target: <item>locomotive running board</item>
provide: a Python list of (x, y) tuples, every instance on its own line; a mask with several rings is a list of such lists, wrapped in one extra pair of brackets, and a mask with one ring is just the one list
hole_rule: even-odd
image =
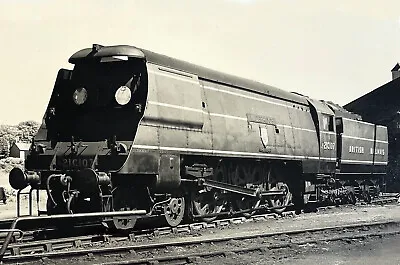
[(246, 188), (230, 184), (205, 179), (201, 184), (204, 186), (217, 189), (226, 191), (251, 197), (257, 197), (259, 198), (267, 196), (274, 196), (283, 195), (287, 194), (283, 191), (277, 190), (272, 190), (264, 192), (260, 192), (259, 190), (251, 189)]

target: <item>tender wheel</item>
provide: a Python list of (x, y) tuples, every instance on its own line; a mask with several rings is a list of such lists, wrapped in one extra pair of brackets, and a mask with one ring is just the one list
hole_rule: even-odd
[[(243, 197), (236, 199), (235, 201), (236, 207), (238, 211), (246, 210), (249, 209), (253, 209), (259, 207), (261, 200), (253, 198)], [(251, 211), (249, 212), (243, 213), (243, 217), (244, 216), (247, 218), (251, 217), (257, 211)]]
[(184, 217), (185, 213), (185, 201), (184, 197), (180, 197), (176, 198), (172, 198), (169, 203), (168, 203), (164, 205), (164, 213), (166, 221), (170, 226), (178, 226), (182, 221)]

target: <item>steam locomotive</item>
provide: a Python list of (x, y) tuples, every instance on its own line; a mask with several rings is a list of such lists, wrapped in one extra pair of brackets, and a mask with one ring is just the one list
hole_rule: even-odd
[[(209, 221), (223, 214), (243, 214), (248, 216), (261, 209), (267, 209), (280, 213), (291, 204), (300, 209), (313, 202), (329, 201), (338, 203), (353, 202), (357, 199), (368, 200), (379, 192), (387, 165), (388, 138), (386, 127), (364, 122), (360, 116), (349, 112), (334, 103), (316, 100), (253, 81), (229, 75), (132, 46), (103, 46), (95, 44), (72, 55), (68, 61), (74, 65), (73, 70), (60, 69), (41, 126), (33, 140), (25, 162), (25, 170), (15, 168), (10, 172), (9, 180), (12, 187), (21, 190), (27, 187), (46, 190), (48, 195), (47, 214), (121, 211), (143, 209), (151, 216), (162, 216), (171, 227), (180, 224), (185, 218)], [(119, 227), (129, 228), (133, 223), (119, 220)]]

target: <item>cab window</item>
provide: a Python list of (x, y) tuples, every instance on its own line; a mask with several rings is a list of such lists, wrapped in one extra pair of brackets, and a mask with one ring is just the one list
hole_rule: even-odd
[(333, 116), (328, 115), (324, 114), (322, 114), (322, 130), (327, 131), (332, 131), (333, 133), (334, 129)]

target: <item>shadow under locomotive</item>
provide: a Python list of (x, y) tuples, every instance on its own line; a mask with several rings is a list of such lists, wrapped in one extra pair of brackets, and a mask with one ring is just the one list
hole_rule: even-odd
[[(308, 204), (317, 202), (354, 203), (358, 197), (367, 200), (379, 193), (387, 165), (387, 131), (385, 127), (364, 122), (357, 116), (332, 103), (315, 100), (256, 82), (225, 74), (131, 46), (107, 46), (93, 45), (92, 49), (84, 49), (71, 56), (69, 62), (75, 65), (73, 70), (60, 69), (41, 127), (33, 140), (23, 170), (16, 168), (10, 172), (10, 185), (20, 191), (30, 185), (32, 189), (47, 190), (48, 199), (46, 211), (47, 215), (145, 210), (148, 216), (163, 216), (169, 225), (176, 226), (184, 220), (202, 219), (208, 221), (227, 213), (251, 215), (258, 209), (268, 209), (280, 213), (292, 202), (298, 211)], [(112, 225), (121, 229), (134, 227), (136, 217), (108, 218)]]

